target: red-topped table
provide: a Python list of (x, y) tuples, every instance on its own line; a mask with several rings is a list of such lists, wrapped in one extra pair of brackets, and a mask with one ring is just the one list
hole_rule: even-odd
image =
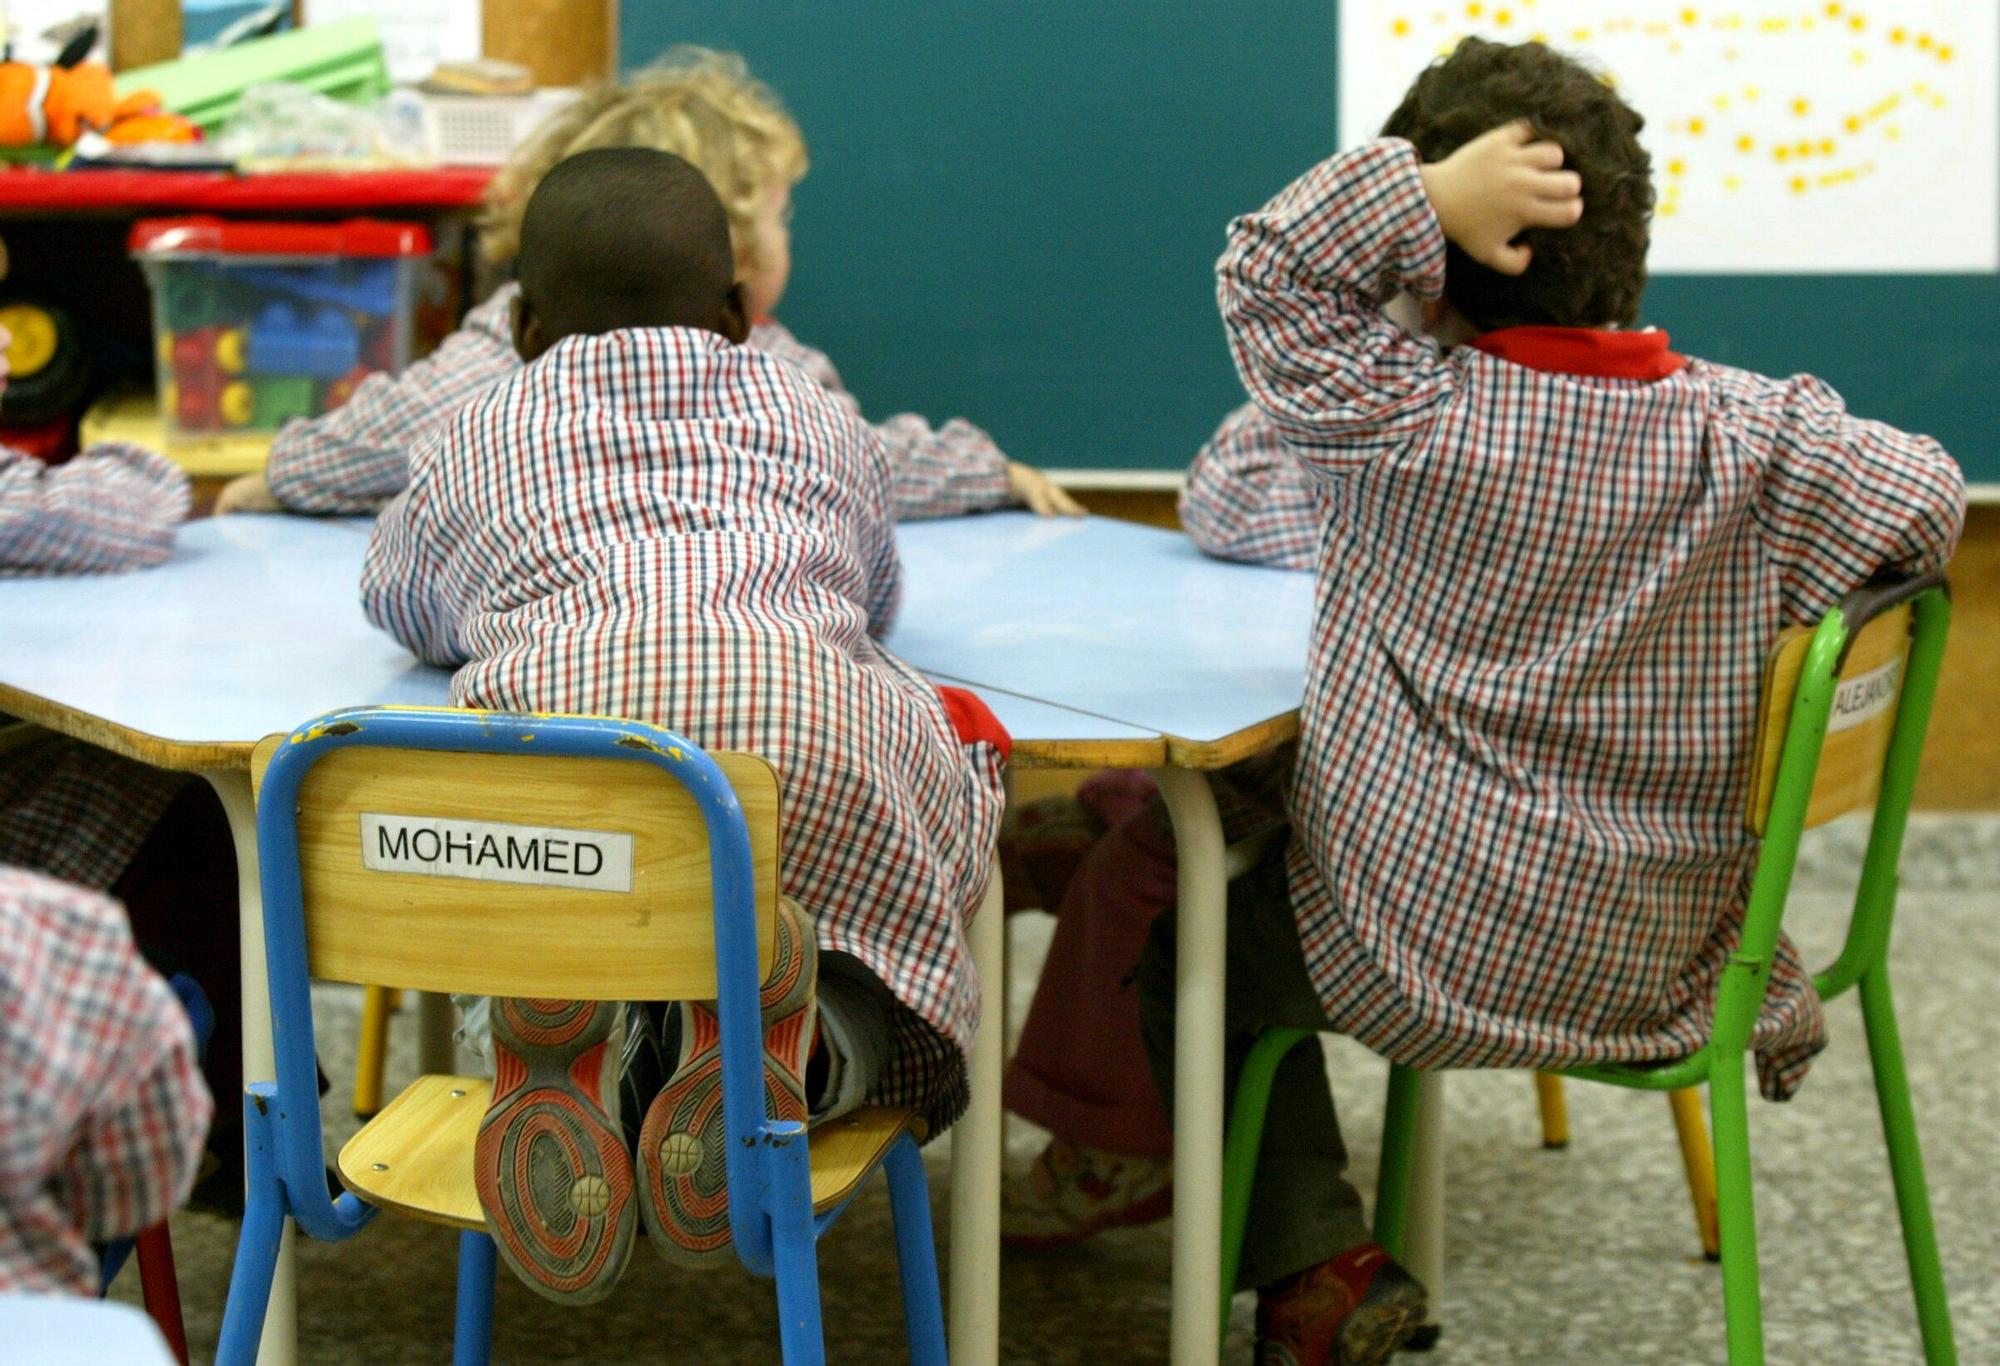
[(136, 170), (86, 170), (55, 172), (30, 167), (0, 170), (0, 217), (96, 214), (116, 216), (163, 211), (197, 211), (227, 213), (289, 213), (436, 212), (477, 207), (494, 170), (483, 167), (446, 167), (420, 170), (265, 174), (241, 176), (227, 173)]

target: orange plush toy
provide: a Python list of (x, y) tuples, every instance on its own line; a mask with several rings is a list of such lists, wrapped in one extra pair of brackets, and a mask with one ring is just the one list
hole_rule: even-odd
[(96, 36), (91, 32), (82, 42), (72, 43), (51, 67), (10, 61), (0, 63), (0, 145), (15, 146), (43, 144), (70, 146), (85, 132), (97, 132), (114, 142), (192, 142), (201, 135), (189, 120), (161, 112), (159, 96), (152, 91), (139, 91), (121, 98), (114, 93), (111, 73), (104, 64), (79, 60)]

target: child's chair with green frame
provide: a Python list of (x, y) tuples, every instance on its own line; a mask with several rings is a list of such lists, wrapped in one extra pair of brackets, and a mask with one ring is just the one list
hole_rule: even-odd
[[(492, 1083), (483, 1077), (423, 1076), (390, 1103), (340, 1152), (337, 1170), (349, 1193), (330, 1201), (325, 1188), (308, 977), (419, 990), (580, 1000), (715, 1000), (720, 1020), (729, 1222), (745, 1268), (776, 1281), (785, 1361), (822, 1362), (816, 1242), (878, 1168), (887, 1173), (911, 1359), (943, 1363), (944, 1333), (918, 1119), (905, 1111), (869, 1107), (815, 1130), (768, 1118), (758, 995), (771, 963), (778, 892), (778, 788), (775, 773), (755, 755), (705, 752), (658, 726), (600, 718), (381, 707), (336, 712), (259, 745), (254, 766), (277, 1081), (250, 1079), (245, 1096), (248, 1197), (217, 1357), (224, 1366), (254, 1360), (285, 1217), (321, 1240), (346, 1239), (384, 1208), (461, 1230), (454, 1361), (488, 1359), (495, 1252), (474, 1187), (474, 1145)], [(571, 844), (585, 835), (598, 851), (588, 877)]]
[[(1695, 1054), (1665, 1066), (1606, 1065), (1569, 1069), (1561, 1075), (1637, 1089), (1669, 1092), (1708, 1085), (1717, 1183), (1728, 1360), (1735, 1366), (1763, 1362), (1763, 1335), (1751, 1181), (1745, 1056), (1764, 997), (1802, 831), (1873, 802), (1874, 814), (1852, 918), (1838, 958), (1813, 981), (1823, 1000), (1858, 989), (1926, 1361), (1931, 1366), (1957, 1362), (1946, 1295), (1886, 963), (1902, 844), (1949, 622), (1948, 594), (1942, 574), (1870, 585), (1847, 598), (1815, 628), (1784, 631), (1767, 661), (1746, 823), (1762, 840), (1740, 942), (1718, 986), (1711, 1040)], [(1230, 1118), (1224, 1217), (1225, 1287), (1233, 1281), (1263, 1115), (1277, 1061), (1307, 1033), (1275, 1029), (1259, 1040), (1243, 1073)], [(1401, 1256), (1409, 1208), (1419, 1073), (1391, 1067), (1375, 1218), (1376, 1237), (1392, 1254)]]

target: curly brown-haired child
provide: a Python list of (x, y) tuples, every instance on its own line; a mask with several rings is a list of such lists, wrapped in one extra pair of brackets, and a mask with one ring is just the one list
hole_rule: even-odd
[[(1272, 1025), (1336, 1030), (1414, 1068), (1546, 1068), (1680, 1058), (1706, 1042), (1716, 981), (1737, 943), (1756, 842), (1743, 825), (1762, 660), (1781, 627), (1812, 622), (1878, 571), (1927, 572), (1948, 560), (1963, 522), (1962, 475), (1934, 441), (1849, 415), (1830, 387), (1806, 375), (1780, 380), (1675, 354), (1664, 331), (1638, 328), (1653, 196), (1640, 116), (1590, 69), (1542, 45), (1469, 41), (1421, 74), (1379, 139), (1326, 160), (1232, 229), (1218, 268), (1220, 305), (1239, 372), (1259, 409), (1326, 501), (1290, 844), (1230, 889), (1227, 1048), (1232, 1077), (1256, 1035)], [(1350, 1184), (1320, 1056), (1296, 1049), (1276, 1077), (1238, 1283), (1259, 1290), (1260, 1361), (1384, 1362), (1423, 1309), (1423, 1289), (1374, 1244)], [(1825, 1037), (1819, 1002), (1797, 952), (1781, 941), (1753, 1043), (1767, 1095), (1790, 1096)], [(1139, 963), (1142, 1024), (1163, 1090), (1171, 1085), (1174, 913), (1161, 915)]]

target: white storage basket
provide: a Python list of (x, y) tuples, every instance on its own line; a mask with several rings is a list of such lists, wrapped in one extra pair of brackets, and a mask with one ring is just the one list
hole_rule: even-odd
[(420, 92), (424, 134), (434, 160), (447, 165), (499, 166), (505, 162), (514, 150), (543, 120), (578, 97), (574, 89), (542, 89), (519, 95), (451, 95)]

